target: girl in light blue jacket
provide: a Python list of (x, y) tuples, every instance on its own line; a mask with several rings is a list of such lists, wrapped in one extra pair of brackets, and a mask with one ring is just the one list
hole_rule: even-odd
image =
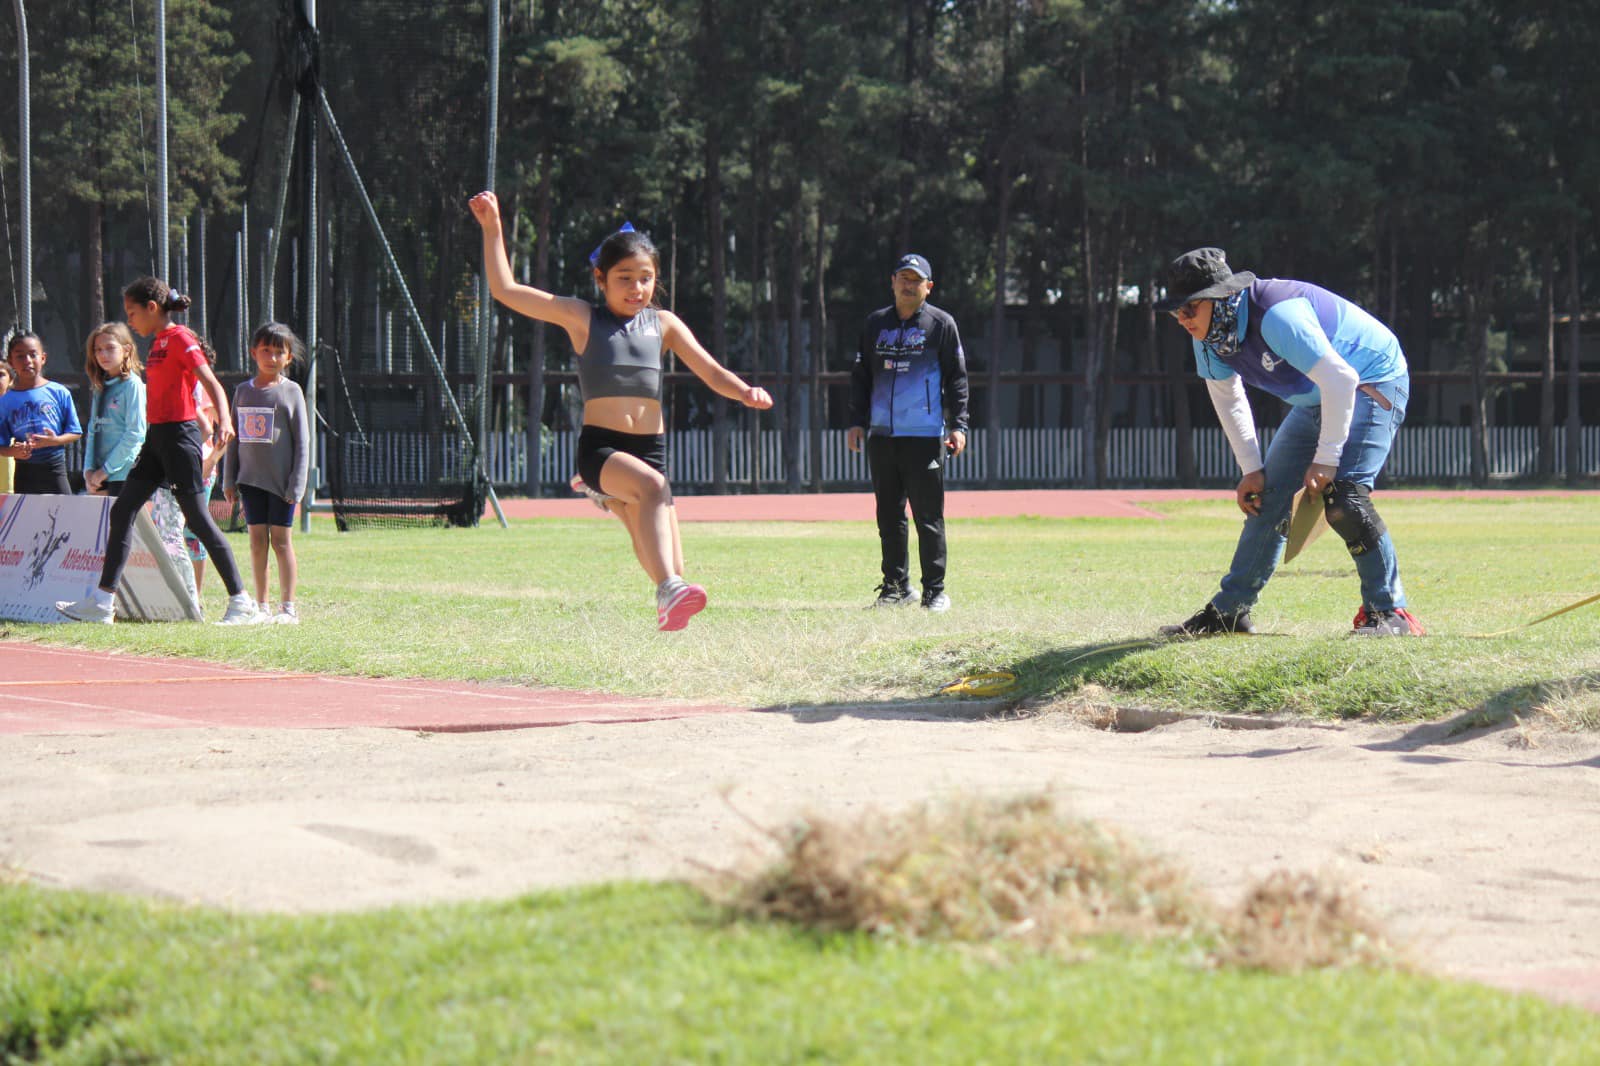
[(117, 496), (142, 447), (147, 429), (144, 383), (138, 375), (142, 367), (130, 330), (121, 323), (104, 323), (91, 332), (87, 340), (85, 371), (93, 389), (83, 460), (85, 485), (91, 494)]

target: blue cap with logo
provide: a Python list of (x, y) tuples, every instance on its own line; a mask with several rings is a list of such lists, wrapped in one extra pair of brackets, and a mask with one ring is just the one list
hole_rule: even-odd
[(914, 253), (909, 253), (901, 256), (894, 273), (908, 269), (914, 271), (925, 280), (932, 280), (932, 270), (928, 260), (924, 256)]

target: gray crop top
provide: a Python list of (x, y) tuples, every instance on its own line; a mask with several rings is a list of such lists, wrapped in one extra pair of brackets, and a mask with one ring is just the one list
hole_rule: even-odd
[(592, 306), (587, 344), (577, 363), (580, 388), (584, 401), (605, 397), (639, 397), (659, 400), (661, 396), (662, 332), (659, 314), (654, 308), (645, 308), (630, 319), (622, 319), (603, 306)]

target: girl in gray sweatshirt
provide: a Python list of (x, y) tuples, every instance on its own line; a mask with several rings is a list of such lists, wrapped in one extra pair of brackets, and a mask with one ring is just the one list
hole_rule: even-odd
[[(290, 535), (297, 503), (305, 494), (309, 472), (310, 430), (304, 393), (286, 372), (304, 351), (300, 339), (284, 324), (273, 322), (259, 327), (251, 340), (251, 354), (259, 370), (255, 377), (240, 384), (234, 394), (235, 435), (228, 447), (224, 468), (224, 493), (229, 502), (242, 498), (250, 544), (259, 621), (298, 624), (295, 596), (297, 564)], [(280, 603), (277, 613), (270, 612), (267, 596), (268, 546), (278, 564)]]

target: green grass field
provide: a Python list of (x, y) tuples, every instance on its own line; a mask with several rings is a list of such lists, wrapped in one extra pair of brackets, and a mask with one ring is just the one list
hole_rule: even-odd
[[(951, 614), (863, 611), (875, 584), (876, 537), (869, 523), (692, 525), (684, 530), (692, 575), (711, 589), (711, 608), (683, 634), (656, 634), (650, 591), (615, 524), (593, 521), (516, 522), (510, 530), (319, 533), (300, 538), (302, 626), (228, 630), (216, 626), (8, 627), (12, 637), (299, 670), (503, 681), (768, 705), (924, 698), (961, 672), (1015, 668), (1027, 697), (1069, 696), (1092, 684), (1099, 699), (1141, 706), (1391, 720), (1516, 713), (1556, 705), (1591, 713), (1600, 684), (1600, 604), (1501, 637), (1483, 638), (1600, 591), (1593, 540), (1600, 499), (1386, 502), (1414, 609), (1434, 633), (1428, 639), (1357, 642), (1344, 637), (1358, 600), (1349, 558), (1331, 535), (1276, 577), (1256, 615), (1265, 637), (1149, 646), (1139, 640), (1204, 603), (1230, 552), (1238, 521), (1227, 500), (1166, 506), (1170, 522), (1018, 519), (952, 522)], [(616, 885), (489, 903), (310, 917), (252, 916), (0, 884), (0, 1061), (11, 1063), (533, 1062), (1590, 1063), (1600, 1042), (1600, 1017), (1534, 999), (1392, 970), (1351, 969), (1280, 976), (1209, 966), (1201, 944), (1092, 941), (1072, 960), (1007, 945), (912, 944), (729, 918), (684, 885)], [(211, 575), (207, 610), (220, 611), (220, 591)]]
[[(1409, 600), (1432, 634), (1427, 640), (1354, 641), (1345, 636), (1360, 599), (1352, 565), (1337, 536), (1325, 536), (1275, 576), (1255, 614), (1267, 637), (1156, 645), (1141, 643), (1162, 623), (1184, 619), (1208, 599), (1230, 555), (1240, 518), (1225, 495), (1215, 501), (1166, 505), (1169, 521), (1004, 519), (951, 522), (950, 614), (866, 611), (876, 580), (876, 535), (870, 523), (692, 524), (684, 529), (690, 576), (709, 587), (712, 606), (682, 634), (655, 633), (652, 594), (616, 523), (605, 521), (517, 521), (511, 529), (372, 531), (339, 536), (323, 518), (320, 532), (298, 538), (303, 626), (238, 630), (183, 624), (109, 627), (9, 626), (12, 636), (135, 652), (165, 653), (294, 670), (495, 681), (764, 705), (923, 699), (960, 674), (996, 667), (1019, 672), (1018, 697), (1069, 696), (1088, 684), (1112, 702), (1193, 710), (1382, 719), (1428, 719), (1476, 709), (1499, 715), (1556, 700), (1591, 698), (1600, 674), (1600, 605), (1591, 605), (1535, 627), (1482, 639), (1600, 591), (1595, 545), (1600, 497), (1385, 501), (1384, 514), (1396, 536)], [(213, 573), (207, 592), (211, 617), (221, 614), (221, 593)]]
[(411, 908), (336, 917), (251, 917), (15, 887), (0, 894), (0, 1058), (57, 1063), (831, 1063), (1428, 1064), (1478, 1063), (1588, 1064), (1600, 1042), (1600, 1018), (1535, 999), (1390, 971), (1346, 970), (1286, 977), (1206, 968), (1194, 946), (1099, 941), (1073, 962), (1008, 947), (985, 949), (894, 942), (856, 935), (814, 936), (782, 926), (728, 920), (690, 890), (678, 886), (615, 885), (470, 906)]

